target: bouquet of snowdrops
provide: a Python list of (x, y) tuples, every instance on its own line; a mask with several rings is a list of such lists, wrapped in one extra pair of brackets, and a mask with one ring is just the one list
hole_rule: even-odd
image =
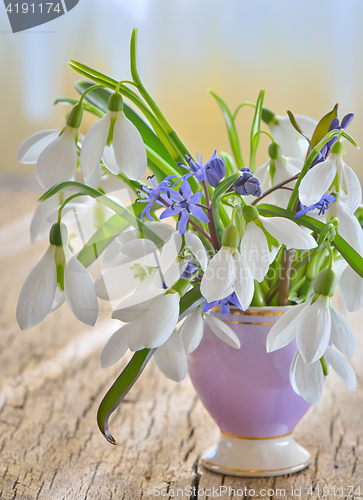
[[(81, 99), (60, 98), (55, 102), (73, 105), (61, 129), (41, 131), (31, 136), (20, 146), (18, 157), (21, 163), (36, 163), (36, 179), (45, 190), (31, 224), (32, 242), (49, 235), (49, 246), (44, 256), (31, 272), (20, 292), (16, 318), (22, 330), (35, 326), (65, 301), (76, 319), (93, 326), (98, 317), (98, 298), (111, 301), (113, 316), (123, 324), (111, 337), (102, 351), (101, 362), (104, 367), (116, 363), (129, 349), (135, 353), (103, 400), (98, 411), (98, 425), (109, 442), (115, 442), (108, 430), (108, 418), (132, 386), (152, 356), (163, 373), (172, 380), (181, 381), (187, 374), (187, 355), (197, 348), (203, 336), (204, 319), (217, 337), (237, 350), (241, 346), (237, 334), (226, 324), (209, 312), (219, 306), (221, 313), (228, 313), (231, 307), (245, 310), (251, 306), (291, 306), (271, 330), (267, 339), (267, 352), (282, 348), (296, 338), (298, 350), (291, 366), (291, 384), (296, 392), (315, 405), (320, 399), (329, 364), (353, 391), (355, 386), (354, 372), (344, 356), (351, 357), (355, 350), (354, 336), (345, 318), (332, 307), (331, 299), (338, 285), (346, 309), (353, 312), (363, 306), (363, 235), (359, 220), (362, 189), (357, 177), (344, 160), (343, 139), (348, 146), (357, 144), (345, 131), (354, 115), (348, 114), (339, 123), (336, 106), (318, 122), (305, 116), (279, 116), (263, 106), (264, 91), (260, 92), (256, 104), (243, 101), (233, 114), (222, 99), (212, 92), (225, 117), (232, 154), (214, 152), (206, 162), (190, 153), (146, 89), (140, 78), (136, 61), (137, 34), (135, 29), (131, 41), (131, 80), (117, 81), (79, 62), (71, 61), (69, 66), (89, 80), (75, 83)], [(237, 114), (244, 105), (254, 108), (250, 139), (249, 164), (244, 163), (235, 123)], [(262, 133), (269, 136), (268, 163), (256, 169), (256, 155)], [(83, 138), (79, 131), (84, 110), (99, 118)], [(95, 283), (87, 269), (101, 269)]]

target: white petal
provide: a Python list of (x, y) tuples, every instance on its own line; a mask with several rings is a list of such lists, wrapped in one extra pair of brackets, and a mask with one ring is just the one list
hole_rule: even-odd
[(143, 324), (143, 315), (140, 315), (136, 320), (129, 324), (130, 327), (128, 335), (128, 346), (131, 351), (138, 351), (145, 348), (142, 339), (143, 330), (142, 332)]
[(363, 255), (363, 232), (361, 227), (356, 217), (348, 212), (345, 207), (341, 202), (337, 201), (334, 204), (335, 212), (339, 222), (338, 231), (339, 235), (346, 240), (348, 244), (354, 248), (360, 255)]
[(321, 399), (324, 385), (324, 376), (320, 361), (317, 361), (311, 364), (306, 364), (303, 360), (301, 355), (299, 354), (296, 360), (294, 370), (292, 374), (293, 379), (291, 384), (293, 388), (296, 387), (298, 393), (307, 401), (311, 404), (314, 405), (318, 404)]
[(131, 121), (127, 119), (123, 112), (119, 112), (115, 124), (114, 129), (113, 144), (116, 161), (121, 171), (131, 180), (138, 180), (145, 172), (147, 165), (147, 158), (145, 146), (142, 138), (138, 130)]
[(47, 219), (49, 215), (53, 210), (57, 209), (60, 205), (58, 195), (55, 195), (45, 201), (38, 204), (32, 219), (30, 228), (31, 240), (32, 244), (41, 239), (50, 232), (51, 224)]
[(55, 295), (52, 306), (50, 312), (51, 313), (53, 312), (62, 306), (65, 301), (65, 296), (64, 291), (62, 291), (57, 285)]
[(338, 375), (345, 383), (350, 391), (355, 391), (356, 387), (356, 377), (353, 369), (349, 363), (339, 352), (328, 346), (326, 353), (326, 356), (330, 364), (334, 370)]
[(298, 322), (301, 314), (309, 304), (307, 303), (302, 303), (302, 304), (291, 306), (272, 327), (268, 334), (266, 341), (266, 348), (267, 352), (272, 352), (285, 346), (291, 342), (296, 336)]
[(190, 232), (186, 232), (184, 236), (185, 236), (185, 240), (186, 244), (190, 250), (196, 258), (200, 264), (203, 271), (205, 271), (208, 263), (208, 257), (205, 248), (203, 244), (198, 236)]
[(102, 351), (101, 356), (101, 364), (102, 368), (105, 368), (111, 366), (117, 362), (125, 354), (128, 349), (128, 335), (130, 328), (130, 324), (124, 325), (113, 334), (105, 345)]
[(129, 256), (133, 258), (134, 261), (138, 261), (143, 259), (143, 257), (150, 256), (150, 262), (147, 263), (147, 265), (154, 266), (158, 265), (157, 257), (155, 256), (158, 252), (156, 245), (152, 241), (145, 239), (136, 239), (128, 242), (123, 245), (122, 249), (122, 253)]
[(37, 180), (42, 187), (47, 189), (57, 183), (71, 180), (75, 172), (77, 164), (77, 150), (75, 140), (77, 129), (67, 126), (63, 134), (58, 137), (45, 148), (40, 155), (37, 162), (35, 171)]
[(143, 314), (154, 300), (161, 295), (165, 294), (165, 289), (159, 289), (153, 288), (140, 291), (135, 293), (121, 302), (113, 312), (111, 317), (114, 319), (118, 319), (121, 321), (127, 322), (136, 320), (140, 314)]
[[(300, 135), (294, 128), (289, 120), (288, 116), (276, 116), (278, 124), (269, 123), (271, 133), (275, 140), (281, 147), (284, 156), (297, 158), (304, 161), (308, 147), (308, 143), (305, 138)], [(294, 115), (297, 122), (303, 131), (311, 138), (318, 122), (310, 118), (302, 115)]]
[(175, 328), (179, 318), (179, 308), (180, 296), (176, 293), (162, 295), (152, 302), (143, 316), (142, 337), (143, 344), (147, 348), (153, 348), (158, 347), (167, 341)]
[(267, 231), (281, 243), (285, 245), (289, 248), (302, 249), (308, 249), (315, 248), (317, 244), (314, 238), (294, 222), (288, 219), (281, 217), (270, 217), (270, 218), (259, 216), (259, 219)]
[(242, 306), (243, 310), (245, 310), (250, 306), (254, 293), (254, 282), (251, 270), (247, 263), (245, 261), (240, 253), (236, 249), (234, 256), (234, 260), (236, 268), (236, 277), (233, 284), (234, 290)]
[(194, 351), (199, 345), (202, 339), (204, 330), (204, 326), (203, 317), (200, 308), (196, 308), (192, 313), (188, 315), (180, 330), (181, 335), (183, 339), (185, 349), (188, 354)]
[(179, 232), (174, 232), (167, 242), (164, 245), (161, 252), (160, 265), (162, 272), (164, 272), (170, 267), (172, 263), (174, 263), (179, 253), (182, 243), (182, 238)]
[(222, 247), (209, 263), (201, 281), (201, 292), (208, 302), (225, 298), (228, 294), (227, 293), (232, 286), (235, 278), (235, 264), (229, 247)]
[(329, 159), (317, 164), (309, 170), (303, 179), (299, 187), (299, 197), (302, 204), (309, 206), (319, 202), (322, 196), (324, 195), (331, 185), (337, 172), (336, 163), (330, 159)]
[(60, 130), (50, 129), (52, 130), (46, 130), (40, 131), (32, 135), (23, 142), (19, 148), (17, 156), (19, 162), (25, 164), (31, 164), (36, 163), (40, 154), (45, 148), (49, 144), (59, 136)]
[(331, 326), (331, 316), (329, 304), (329, 298), (321, 295), (314, 303), (305, 309), (299, 320), (296, 336), (297, 346), (304, 362), (310, 364), (318, 360), (325, 352), (330, 340)]
[[(274, 177), (273, 181), (273, 185), (276, 185), (292, 177), (300, 172), (304, 162), (294, 158), (289, 158), (283, 157), (275, 160), (275, 164), (276, 168)], [(274, 193), (274, 197), (278, 206), (285, 208), (287, 207), (289, 200), (291, 196), (291, 191), (284, 189), (277, 189)], [(296, 180), (284, 185), (286, 187), (293, 188), (296, 183)]]
[(93, 189), (98, 189), (101, 183), (102, 175), (102, 169), (100, 163), (99, 165), (92, 176), (86, 179), (87, 178), (84, 179), (86, 185), (95, 188)]
[(241, 254), (249, 266), (255, 279), (260, 282), (263, 280), (268, 270), (270, 261), (270, 254), (266, 237), (261, 228), (260, 228), (253, 222), (248, 222), (246, 230), (241, 242)]
[(331, 308), (331, 340), (335, 347), (347, 357), (352, 357), (356, 350), (356, 341), (352, 330), (346, 318), (332, 307)]
[(205, 319), (208, 325), (214, 334), (221, 340), (233, 348), (239, 349), (241, 345), (238, 337), (234, 331), (225, 323), (221, 320), (209, 314), (205, 314)]
[(172, 264), (163, 275), (164, 282), (167, 288), (171, 288), (181, 277), (181, 276), (188, 264), (188, 262), (186, 261), (180, 261), (182, 262), (174, 263)]
[(296, 366), (298, 358), (300, 355), (298, 350), (294, 356), (294, 357), (290, 366), (289, 377), (292, 388), (296, 394), (300, 395), (300, 394), (296, 386), (295, 379), (296, 370)]
[(363, 306), (363, 278), (359, 275), (348, 265), (343, 272), (339, 281), (339, 289), (344, 305), (345, 309), (350, 312), (354, 312), (360, 310)]
[(21, 329), (28, 329), (38, 324), (47, 316), (51, 309), (55, 295), (57, 285), (56, 268), (54, 259), (55, 251), (55, 246), (50, 245), (42, 258), (32, 270), (25, 282), (20, 293), (17, 306), (16, 317), (19, 325)]
[(355, 211), (361, 203), (362, 199), (362, 190), (359, 179), (353, 170), (341, 160), (344, 166), (344, 173), (345, 185), (347, 189), (348, 196), (347, 197), (347, 202), (350, 212), (354, 213)]
[(136, 288), (140, 283), (140, 279), (135, 277), (137, 273), (133, 263), (121, 261), (102, 272), (102, 274), (96, 279), (95, 286), (96, 292), (98, 297), (104, 300), (112, 300), (110, 301), (121, 299), (136, 289)]
[(180, 332), (174, 331), (167, 341), (155, 351), (154, 356), (153, 355), (156, 364), (163, 374), (173, 381), (180, 382), (186, 377), (188, 368), (187, 355), (183, 344), (183, 340)]
[(258, 178), (260, 181), (261, 186), (264, 186), (266, 182), (267, 177), (269, 170), (271, 160), (268, 160), (264, 165), (260, 167), (255, 171), (254, 176)]
[(66, 301), (69, 308), (76, 318), (83, 323), (93, 326), (97, 320), (98, 312), (98, 301), (93, 281), (89, 273), (79, 261), (76, 257), (72, 255), (67, 246), (63, 246), (66, 258), (66, 262), (64, 274), (64, 284)]
[(95, 122), (88, 131), (85, 138), (81, 149), (80, 164), (83, 176), (87, 179), (93, 176), (99, 166), (104, 148), (105, 148), (110, 126), (110, 119), (111, 115), (108, 111), (105, 116)]
[(114, 149), (112, 143), (110, 146), (106, 146), (104, 149), (102, 159), (103, 162), (109, 171), (115, 175), (118, 175), (121, 171), (119, 166), (116, 161)]

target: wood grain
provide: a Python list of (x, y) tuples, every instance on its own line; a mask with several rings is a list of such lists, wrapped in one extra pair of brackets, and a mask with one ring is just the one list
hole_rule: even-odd
[[(64, 305), (37, 327), (27, 331), (20, 331), (15, 319), (17, 297), (24, 280), (47, 246), (46, 240), (31, 248), (26, 228), (35, 198), (34, 193), (13, 191), (1, 193), (0, 233), (3, 237), (0, 253), (0, 320), (1, 324), (0, 351), (0, 500), (96, 500), (174, 498), (179, 487), (178, 498), (189, 498), (185, 493), (187, 486), (203, 490), (216, 488), (208, 498), (253, 498), (248, 490), (255, 490), (255, 498), (299, 498), (291, 494), (292, 488), (302, 488), (302, 498), (318, 498), (323, 496), (322, 487), (327, 486), (331, 492), (324, 498), (338, 499), (359, 497), (349, 494), (348, 486), (360, 486), (363, 494), (363, 366), (362, 313), (350, 314), (349, 318), (358, 340), (359, 352), (352, 360), (358, 376), (358, 387), (356, 393), (350, 393), (334, 373), (328, 377), (322, 402), (317, 408), (312, 408), (297, 427), (294, 435), (313, 455), (312, 465), (298, 474), (276, 478), (236, 478), (215, 474), (204, 469), (200, 464), (200, 456), (218, 437), (218, 428), (197, 398), (189, 379), (177, 385), (165, 378), (151, 362), (123, 405), (111, 420), (111, 427), (119, 445), (115, 447), (107, 443), (97, 429), (96, 412), (103, 395), (121, 370), (124, 362), (105, 370), (101, 369), (99, 359), (101, 347), (119, 324), (111, 320), (107, 306), (101, 313), (96, 327), (91, 329), (76, 321)], [(285, 494), (261, 494), (261, 489), (285, 489)], [(163, 488), (167, 496), (156, 497), (153, 492)], [(208, 497), (201, 493), (190, 495), (192, 499)], [(218, 496), (220, 486), (227, 486), (227, 491)], [(305, 494), (310, 486), (314, 492), (312, 496)], [(247, 487), (247, 496), (241, 493)]]

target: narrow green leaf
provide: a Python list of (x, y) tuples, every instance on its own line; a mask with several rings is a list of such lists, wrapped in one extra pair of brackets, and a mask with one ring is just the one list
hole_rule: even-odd
[(237, 172), (232, 175), (228, 177), (217, 186), (214, 191), (211, 204), (213, 218), (214, 224), (219, 241), (219, 244), (222, 240), (223, 233), (224, 227), (220, 218), (220, 204), (221, 198), (225, 193), (236, 181), (239, 177), (241, 173)]
[(234, 164), (233, 159), (228, 153), (221, 151), (220, 154), (226, 167), (226, 175), (227, 177), (233, 174), (236, 170)]
[(250, 138), (250, 162), (249, 167), (253, 173), (256, 169), (256, 155), (260, 139), (261, 121), (262, 112), (263, 108), (263, 103), (265, 92), (263, 88), (259, 94), (256, 104), (255, 112), (254, 117), (252, 124)]
[(208, 90), (211, 94), (216, 100), (221, 110), (224, 117), (231, 146), (232, 150), (238, 169), (240, 169), (245, 165), (242, 156), (237, 130), (234, 121), (233, 116), (229, 108), (223, 99), (220, 98), (216, 93), (211, 90)]
[(337, 117), (338, 109), (338, 104), (336, 104), (331, 112), (327, 113), (319, 122), (315, 130), (311, 140), (311, 147), (314, 148), (324, 137), (329, 131), (329, 127), (332, 120)]
[[(116, 441), (109, 431), (108, 426), (110, 415), (117, 409), (140, 376), (156, 349), (144, 349), (135, 353), (130, 361), (116, 380), (103, 399), (99, 407), (97, 417), (98, 426), (101, 432), (109, 443), (116, 445)], [(200, 292), (200, 285), (198, 284), (184, 295), (180, 301), (180, 312), (179, 321), (183, 319), (189, 313), (205, 301)]]
[(311, 147), (311, 140), (300, 127), (296, 120), (296, 119), (292, 112), (288, 110), (287, 113), (291, 123), (293, 126), (297, 131), (299, 133), (307, 140)]

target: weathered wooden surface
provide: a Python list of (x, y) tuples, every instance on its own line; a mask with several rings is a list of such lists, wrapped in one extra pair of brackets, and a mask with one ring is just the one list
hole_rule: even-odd
[[(309, 411), (295, 431), (296, 439), (311, 451), (314, 459), (308, 469), (295, 475), (264, 479), (243, 479), (215, 474), (204, 469), (199, 463), (200, 454), (218, 438), (218, 429), (197, 398), (189, 380), (176, 384), (162, 377), (152, 361), (130, 394), (128, 400), (111, 421), (111, 427), (119, 443), (117, 447), (108, 444), (98, 431), (96, 424), (96, 412), (101, 398), (121, 369), (122, 363), (103, 371), (99, 362), (100, 349), (108, 337), (116, 328), (107, 311), (103, 311), (95, 329), (88, 328), (75, 320), (65, 306), (45, 320), (40, 326), (25, 332), (18, 328), (15, 319), (17, 297), (24, 280), (45, 249), (47, 242), (42, 242), (31, 248), (28, 235), (29, 213), (35, 207), (36, 193), (16, 190), (1, 193), (0, 231), (1, 236), (0, 257), (0, 312), (1, 316), (0, 359), (0, 499), (5, 500), (56, 500), (131, 499), (174, 498), (179, 487), (177, 498), (189, 498), (187, 486), (211, 491), (210, 495), (192, 495), (191, 498), (252, 498), (252, 488), (257, 498), (299, 498), (290, 491), (301, 487), (301, 498), (323, 498), (323, 486), (330, 488), (325, 498), (359, 498), (349, 494), (349, 486), (363, 487), (363, 366), (362, 313), (349, 315), (361, 351), (352, 360), (358, 376), (358, 390), (351, 394), (334, 374), (329, 376), (321, 405)], [(286, 489), (276, 494), (262, 490)], [(313, 496), (305, 494), (312, 485)], [(221, 493), (220, 486), (227, 487), (227, 493)], [(247, 487), (247, 496), (241, 493)]]

